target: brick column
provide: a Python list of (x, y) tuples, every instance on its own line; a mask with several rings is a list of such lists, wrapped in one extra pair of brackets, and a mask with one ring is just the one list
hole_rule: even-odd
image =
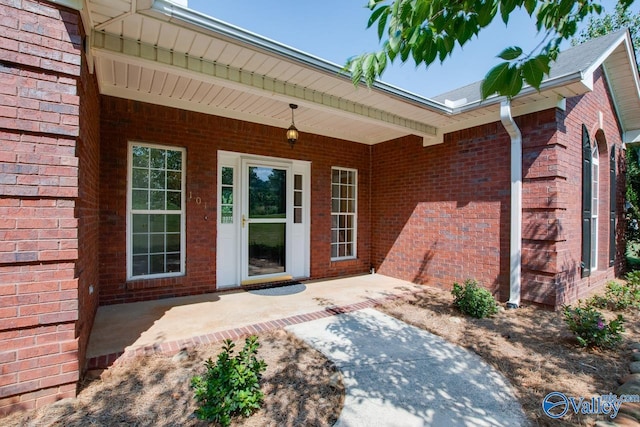
[(78, 341), (76, 337), (76, 324), (78, 317), (78, 221), (76, 217), (78, 190), (78, 158), (76, 152), (79, 129), (79, 105), (78, 87), (81, 69), (81, 37), (79, 33), (79, 17), (77, 13), (46, 2), (23, 0), (0, 3), (0, 415), (18, 409), (29, 409), (66, 397), (75, 396), (79, 376)]

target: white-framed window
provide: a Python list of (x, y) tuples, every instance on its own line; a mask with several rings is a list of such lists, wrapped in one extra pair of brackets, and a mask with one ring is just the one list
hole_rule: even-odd
[(169, 147), (135, 142), (130, 142), (128, 163), (127, 244), (127, 271), (128, 279), (139, 279), (183, 275), (185, 271), (185, 188), (186, 153), (184, 148)]
[(598, 260), (598, 225), (599, 191), (599, 156), (597, 142), (592, 150), (591, 169), (592, 169), (591, 174), (592, 181), (591, 182), (591, 271), (597, 270)]
[(335, 260), (356, 258), (357, 238), (357, 170), (335, 167), (333, 167), (331, 184), (332, 188), (331, 205), (331, 233), (332, 237), (331, 244), (331, 259)]

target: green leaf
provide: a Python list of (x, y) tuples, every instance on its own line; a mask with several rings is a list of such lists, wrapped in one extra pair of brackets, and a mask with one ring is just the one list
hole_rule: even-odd
[(494, 18), (497, 11), (497, 2), (482, 2), (479, 8), (476, 9), (477, 17), (479, 26), (484, 27), (493, 21)]
[(522, 75), (525, 81), (531, 86), (539, 90), (539, 88), (544, 76), (544, 71), (536, 62), (535, 57), (525, 62), (522, 66)]
[[(367, 28), (371, 27), (375, 21), (379, 19), (383, 13), (389, 9), (389, 6), (385, 5), (381, 6), (373, 11), (371, 15), (367, 24)], [(382, 21), (386, 24), (386, 18)]]
[(385, 51), (381, 51), (376, 54), (377, 63), (377, 69), (376, 71), (377, 75), (381, 75), (384, 71), (386, 69), (387, 63), (387, 57)]
[(500, 91), (500, 89), (506, 82), (506, 76), (508, 72), (509, 68), (509, 63), (503, 62), (492, 68), (486, 75), (483, 81), (481, 86), (481, 90), (482, 98), (485, 99), (489, 96)]
[(502, 19), (505, 24), (508, 24), (509, 17), (511, 13), (512, 13), (516, 6), (516, 0), (501, 0), (500, 3), (500, 11)]
[(505, 49), (497, 56), (500, 58), (508, 61), (517, 59), (522, 53), (523, 52), (521, 48), (516, 46), (512, 46)]
[(517, 95), (521, 91), (523, 84), (523, 80), (521, 72), (518, 67), (509, 67), (505, 77), (506, 83), (498, 92), (502, 95), (511, 98)]
[(530, 17), (533, 13), (534, 12), (537, 5), (537, 0), (525, 0), (524, 3), (525, 8)]
[(387, 23), (388, 18), (390, 11), (391, 10), (387, 7), (382, 14), (383, 15), (379, 18), (378, 25), (378, 40), (382, 40)]

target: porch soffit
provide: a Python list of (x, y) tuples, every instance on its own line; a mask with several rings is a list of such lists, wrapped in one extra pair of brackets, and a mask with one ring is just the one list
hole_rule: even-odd
[(351, 86), (351, 92), (364, 92), (356, 97), (339, 96), (341, 82), (331, 82), (328, 76), (314, 76), (313, 72), (301, 69), (294, 72), (283, 64), (249, 58), (240, 48), (233, 56), (235, 60), (244, 55), (242, 61), (246, 66), (253, 59), (260, 69), (266, 65), (276, 72), (282, 70), (285, 79), (280, 79), (249, 69), (226, 64), (136, 40), (98, 31), (92, 31), (92, 54), (96, 60), (98, 80), (102, 93), (150, 102), (286, 128), (290, 123), (289, 103), (296, 103), (303, 107), (296, 111), (296, 125), (302, 131), (372, 144), (410, 134), (431, 138), (436, 136), (436, 128), (430, 124), (379, 108), (390, 103), (374, 102), (366, 89), (356, 90)]

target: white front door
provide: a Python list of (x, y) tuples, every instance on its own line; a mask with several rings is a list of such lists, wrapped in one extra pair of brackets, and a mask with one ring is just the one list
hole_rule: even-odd
[(309, 217), (310, 163), (227, 152), (218, 152), (218, 201), (217, 240), (217, 288), (232, 287), (242, 284), (284, 280), (309, 276)]
[(292, 199), (290, 166), (282, 164), (258, 162), (243, 160), (241, 186), (243, 190), (241, 228), (242, 268), (242, 281), (267, 279), (287, 276), (290, 253), (291, 225), (293, 206), (290, 199)]

